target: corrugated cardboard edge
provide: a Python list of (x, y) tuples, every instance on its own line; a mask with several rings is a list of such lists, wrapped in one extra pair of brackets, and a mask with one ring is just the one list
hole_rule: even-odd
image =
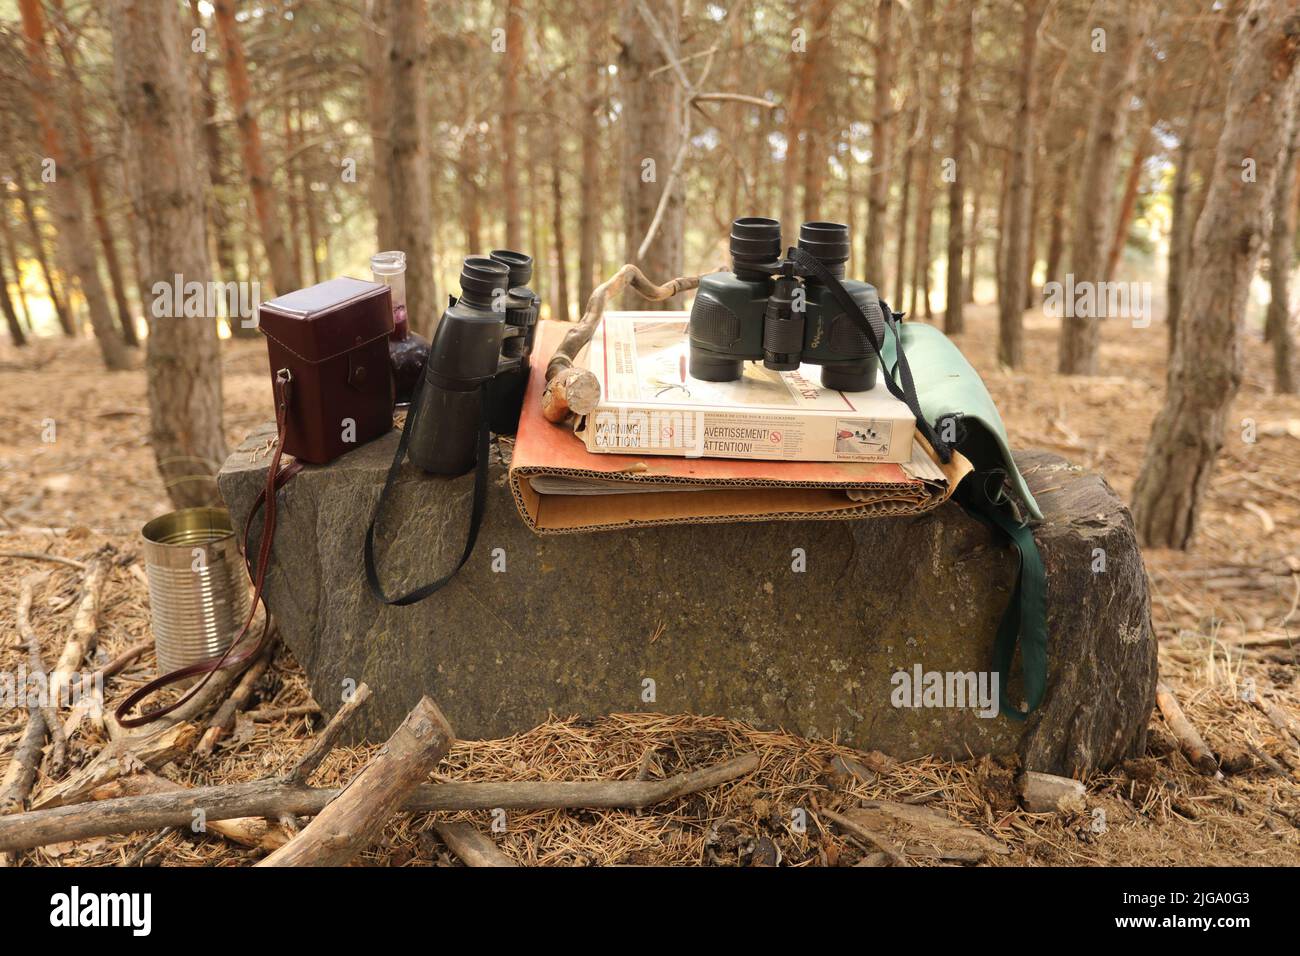
[[(541, 438), (524, 457), (532, 462), (516, 465), (518, 438), (512, 451), (507, 481), (521, 516), (535, 534), (569, 534), (677, 524), (718, 524), (760, 521), (836, 520), (926, 513), (942, 505), (973, 466), (957, 452), (948, 464), (939, 463), (933, 451), (918, 434), (919, 443), (945, 476), (943, 482), (908, 478), (900, 465), (888, 465), (899, 480), (855, 480), (838, 476), (831, 480), (723, 477), (717, 473), (733, 465), (739, 470), (785, 470), (784, 464), (743, 460), (666, 458), (661, 468), (634, 461), (643, 471), (617, 471), (617, 456), (590, 454), (569, 425), (552, 425), (540, 417), (541, 369), (540, 362), (530, 381), (522, 412), (520, 438), (538, 428)], [(533, 490), (528, 480), (539, 475), (624, 482), (682, 485), (683, 490), (611, 495), (544, 496)], [(564, 323), (542, 322), (535, 352), (547, 356), (565, 329)], [(712, 477), (698, 478), (670, 472), (707, 460)], [(555, 443), (555, 456), (569, 465), (548, 465), (535, 459), (538, 448)], [(569, 455), (553, 438), (573, 443), (580, 455)], [(791, 462), (788, 469), (794, 475), (812, 463)], [(588, 459), (594, 466), (589, 470), (572, 464)], [(860, 466), (878, 471), (882, 466)]]

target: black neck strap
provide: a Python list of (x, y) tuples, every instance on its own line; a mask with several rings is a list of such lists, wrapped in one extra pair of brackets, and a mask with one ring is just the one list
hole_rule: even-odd
[(389, 597), (384, 591), (379, 579), (374, 556), (374, 531), (406, 455), (410, 435), (418, 416), (419, 392), (425, 385), (421, 375), (420, 385), (412, 399), (405, 424), (374, 513), (366, 531), (364, 554), (365, 570), (369, 589), (376, 600), (391, 606), (407, 606), (423, 600), (449, 583), (469, 559), (473, 551), (485, 511), (490, 444), (490, 430), (488, 422), (488, 396), (486, 384), (479, 387), (481, 398), (473, 497), (469, 527), (463, 551), (454, 568), (438, 579), (397, 597)]
[[(869, 341), (881, 364), (886, 386), (892, 395), (905, 403), (914, 416), (917, 426), (943, 463), (950, 462), (952, 451), (948, 444), (942, 440), (924, 416), (917, 398), (913, 379), (903, 349), (896, 316), (884, 303), (880, 304), (879, 315), (868, 316), (843, 285), (819, 259), (802, 249), (793, 246), (787, 255), (800, 269), (814, 277), (826, 287), (847, 316)], [(896, 345), (896, 361), (893, 369), (886, 368), (882, 352), (886, 326), (894, 337)]]

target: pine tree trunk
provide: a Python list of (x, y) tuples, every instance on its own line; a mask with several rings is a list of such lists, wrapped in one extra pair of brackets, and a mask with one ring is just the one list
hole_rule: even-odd
[(252, 198), (261, 238), (270, 267), (272, 282), (278, 295), (301, 288), (301, 275), (295, 264), (284, 230), (279, 200), (273, 187), (271, 174), (264, 150), (260, 126), (255, 114), (245, 52), (235, 16), (235, 0), (213, 0), (214, 15), (223, 49), (229, 90), (239, 132), (244, 172)]
[(293, 109), (290, 101), (285, 101), (281, 107), (282, 132), (284, 139), (284, 170), (285, 194), (288, 211), (289, 229), (286, 238), (294, 267), (300, 277), (300, 281), (304, 281), (307, 274), (303, 211), (298, 183), (299, 175), (297, 156), (299, 145), (299, 136), (293, 121)]
[[(1140, 55), (1146, 48), (1145, 40), (1151, 12), (1148, 0), (1140, 0), (1129, 14), (1123, 49), (1111, 46), (1102, 56), (1101, 76), (1087, 131), (1074, 215), (1075, 225), (1071, 254), (1074, 282), (1101, 283), (1106, 281), (1106, 258), (1114, 225), (1114, 192), (1119, 148), (1124, 139)], [(1095, 375), (1100, 338), (1101, 316), (1067, 316), (1062, 319), (1058, 355), (1060, 373)], [(1100, 312), (1107, 297), (1099, 294), (1096, 298)], [(1118, 44), (1117, 30), (1112, 30), (1109, 43)]]
[(1059, 162), (1052, 192), (1052, 204), (1047, 254), (1044, 278), (1045, 282), (1061, 282), (1063, 278), (1061, 274), (1061, 263), (1064, 256), (1066, 211), (1068, 206), (1071, 163), (1067, 160)]
[(501, 119), (502, 187), (505, 210), (506, 246), (517, 251), (521, 250), (523, 241), (519, 177), (518, 118), (520, 107), (518, 85), (524, 57), (524, 23), (520, 0), (508, 0), (506, 14), (504, 72), (502, 83)]
[[(868, 281), (876, 281), (885, 274), (884, 256), (887, 237), (886, 216), (890, 181), (899, 171), (891, 165), (891, 99), (894, 34), (893, 24), (894, 0), (880, 0), (876, 13), (875, 34), (875, 74), (873, 85), (872, 145), (869, 162), (868, 201), (868, 221), (864, 236), (864, 272)], [(902, 288), (896, 291), (901, 304)]]
[[(322, 240), (316, 194), (312, 187), (311, 169), (305, 152), (300, 152), (296, 159), (298, 179), (302, 207), (307, 230), (306, 241), (307, 261), (312, 282), (319, 283), (324, 278), (318, 253)], [(295, 107), (299, 144), (304, 138), (304, 116), (302, 94), (298, 93)]]
[(52, 101), (53, 82), (46, 55), (44, 14), (39, 0), (20, 0), (26, 50), (32, 79), (31, 94), (45, 157), (54, 161), (55, 179), (48, 186), (57, 221), (56, 249), (65, 263), (65, 272), (76, 277), (88, 306), (93, 331), (106, 368), (111, 371), (129, 369), (130, 363), (120, 330), (116, 327), (99, 274), (93, 246), (86, 234), (76, 174), (64, 148)]
[[(649, 230), (664, 188), (669, 186), (672, 166), (683, 141), (683, 91), (672, 69), (658, 69), (668, 64), (663, 52), (641, 13), (639, 0), (625, 0), (620, 23), (619, 79), (623, 112), (619, 121), (623, 129), (621, 186), (624, 215), (624, 261), (636, 263), (653, 281), (663, 282), (682, 273), (685, 214), (685, 187), (681, 176), (673, 182), (663, 217), (645, 256), (638, 261), (637, 252)], [(655, 0), (644, 4), (654, 16), (672, 51), (677, 55), (680, 18), (679, 0)], [(678, 300), (647, 304), (635, 296), (623, 301), (640, 309), (679, 309)]]
[(982, 207), (984, 180), (984, 171), (981, 166), (975, 170), (975, 175), (971, 177), (972, 193), (970, 223), (967, 242), (969, 260), (964, 278), (965, 286), (963, 297), (964, 304), (975, 304), (975, 286), (982, 235)]
[(22, 170), (15, 168), (13, 178), (32, 249), (32, 254), (38, 265), (45, 283), (47, 295), (51, 300), (61, 329), (66, 336), (74, 336), (76, 332), (67, 301), (61, 290), (47, 254), (40, 224)]
[(553, 291), (553, 303), (552, 318), (569, 322), (571, 317), (569, 301), (563, 202), (563, 153), (560, 137), (552, 137), (550, 170), (551, 174), (552, 235), (555, 259), (555, 287)]
[(476, 254), (485, 248), (482, 242), (482, 190), (479, 183), (481, 156), (478, 130), (469, 130), (461, 141), (458, 162), (460, 173), (459, 189), (461, 204), (461, 218), (465, 233), (465, 249), (470, 254)]
[(441, 314), (436, 305), (433, 266), (433, 242), (434, 222), (429, 161), (428, 110), (428, 7), (422, 0), (388, 0), (388, 90), (390, 106), (386, 138), (387, 152), (387, 173), (394, 216), (393, 227), (394, 247), (407, 253), (406, 290), (409, 322), (412, 330), (430, 337)]
[(67, 90), (70, 115), (76, 138), (79, 170), (85, 178), (94, 223), (109, 276), (120, 330), (124, 342), (131, 347), (139, 347), (139, 338), (134, 316), (127, 301), (125, 280), (109, 223), (94, 149), (85, 114), (79, 65), (71, 43), (62, 0), (53, 0), (52, 4), (60, 19), (53, 32), (68, 78)]
[(1143, 167), (1151, 148), (1153, 140), (1153, 129), (1148, 125), (1139, 135), (1132, 162), (1127, 175), (1114, 230), (1107, 256), (1105, 274), (1109, 278), (1114, 276), (1122, 256), (1134, 217)]
[(1033, 149), (1034, 161), (1033, 185), (1026, 231), (1026, 246), (1023, 309), (1028, 310), (1035, 308), (1037, 300), (1037, 291), (1034, 284), (1034, 274), (1037, 261), (1037, 248), (1039, 213), (1043, 178), (1038, 168), (1037, 122), (1035, 124), (1035, 132)]
[[(906, 298), (909, 287), (907, 267), (908, 263), (909, 233), (914, 157), (913, 147), (909, 144), (904, 151), (899, 171), (901, 176), (899, 209), (896, 234), (895, 286), (894, 291), (896, 308), (900, 310), (911, 311)], [(872, 274), (867, 272), (868, 281), (873, 281)], [(910, 141), (911, 129), (906, 129), (906, 131)], [(874, 232), (868, 223), (868, 232)], [(871, 213), (869, 199), (869, 218)]]
[[(231, 223), (222, 198), (228, 184), (222, 160), (224, 152), (217, 120), (217, 100), (214, 86), (212, 65), (206, 51), (196, 54), (200, 103), (198, 114), (209, 186), (207, 204), (208, 220), (218, 277), (223, 281), (234, 281), (237, 277), (236, 251), (231, 234)], [(232, 336), (242, 338), (256, 338), (259, 334), (252, 318), (227, 315), (227, 323)], [(191, 29), (206, 29), (198, 4), (190, 4)]]
[(388, 144), (387, 140), (390, 108), (387, 30), (389, 0), (367, 0), (363, 42), (366, 74), (367, 116), (372, 152), (371, 168), (368, 177), (370, 203), (376, 219), (376, 246), (382, 251), (398, 249), (394, 228), (393, 203), (387, 169)]
[(28, 330), (35, 333), (30, 309), (22, 282), (22, 271), (17, 255), (17, 248), (9, 219), (7, 197), (0, 196), (0, 244), (3, 248), (0, 252), (0, 256), (15, 275), (15, 287), (18, 304), (21, 308), (22, 316)]
[(948, 335), (959, 334), (964, 330), (964, 314), (963, 259), (966, 241), (965, 224), (965, 188), (973, 170), (966, 144), (967, 124), (970, 120), (974, 63), (974, 47), (975, 9), (958, 2), (954, 8), (961, 21), (961, 57), (957, 81), (958, 93), (951, 124), (952, 157), (956, 165), (956, 174), (949, 185), (948, 206), (947, 265), (944, 330)]
[(0, 259), (0, 311), (3, 311), (6, 324), (13, 344), (17, 347), (23, 347), (27, 345), (27, 340), (9, 291), (8, 279), (3, 261)]
[[(924, 315), (928, 320), (934, 316), (930, 299), (931, 259), (931, 235), (933, 215), (933, 187), (935, 170), (933, 142), (938, 113), (938, 58), (933, 47), (929, 47), (922, 52), (925, 79), (921, 93), (925, 115), (925, 125), (916, 148), (918, 157), (917, 216), (913, 262), (913, 299), (912, 312), (914, 316)], [(934, 0), (924, 0), (921, 11), (921, 24), (931, 24), (934, 18)]]
[(1273, 221), (1269, 244), (1270, 299), (1266, 319), (1266, 337), (1273, 345), (1275, 392), (1284, 394), (1296, 391), (1292, 364), (1293, 342), (1291, 327), (1290, 277), (1294, 263), (1294, 240), (1297, 224), (1297, 181), (1300, 176), (1297, 161), (1300, 156), (1300, 106), (1292, 119), (1290, 139), (1278, 177), (1272, 211)]
[[(126, 131), (124, 157), (132, 205), (139, 220), (141, 240), (141, 301), (157, 299), (156, 284), (170, 291), (176, 275), (202, 284), (210, 281), (204, 191), (204, 161), (193, 120), (194, 109), (187, 80), (189, 45), (176, 5), (137, 0), (114, 0), (111, 20), (116, 89)], [(227, 455), (222, 419), (222, 375), (216, 315), (200, 317), (154, 316), (145, 352), (153, 452), (169, 496), (177, 508), (221, 503), (213, 477)]]
[[(1225, 436), (1228, 415), (1241, 383), (1241, 326), (1251, 284), (1264, 238), (1286, 140), (1300, 94), (1300, 30), (1284, 4), (1265, 0), (1252, 0), (1239, 21), (1224, 114), (1207, 199), (1196, 228), (1185, 299), (1197, 307), (1184, 309), (1170, 367), (1164, 403), (1156, 418), (1133, 498), (1133, 517), (1141, 541), (1148, 546), (1187, 548), (1195, 531), (1200, 507)], [(1244, 181), (1242, 157), (1254, 158), (1258, 181)]]
[[(604, 76), (597, 75), (598, 64), (588, 67), (587, 81), (590, 85), (591, 95), (583, 100), (581, 128), (581, 165), (582, 175), (580, 185), (578, 306), (584, 309), (596, 283), (595, 277), (599, 258), (599, 221), (598, 217), (600, 166), (599, 122), (598, 113), (605, 107), (603, 98), (598, 91)], [(593, 26), (589, 42), (594, 43), (603, 39), (603, 26)]]
[(1017, 111), (1012, 123), (1014, 139), (1010, 164), (1006, 217), (1004, 224), (1005, 267), (999, 294), (999, 362), (1010, 368), (1019, 368), (1023, 361), (1023, 314), (1026, 296), (1026, 272), (1031, 267), (1029, 250), (1032, 225), (1032, 199), (1035, 186), (1035, 116), (1037, 77), (1036, 62), (1037, 36), (1046, 11), (1044, 0), (1025, 0), (1021, 32)]

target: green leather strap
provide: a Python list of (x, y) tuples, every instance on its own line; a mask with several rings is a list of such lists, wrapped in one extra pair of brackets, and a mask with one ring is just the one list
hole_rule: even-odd
[[(968, 513), (980, 520), (1011, 544), (1017, 554), (1015, 581), (1010, 599), (999, 624), (994, 644), (992, 670), (999, 675), (1000, 706), (1003, 715), (1022, 722), (1041, 702), (1045, 693), (1047, 678), (1046, 574), (1044, 563), (1029, 528), (1014, 518), (1004, 493), (1005, 474), (997, 469), (969, 474), (959, 487), (955, 496)], [(1022, 685), (1029, 711), (1021, 711), (1008, 696), (1009, 678), (1017, 644), (1020, 648)]]

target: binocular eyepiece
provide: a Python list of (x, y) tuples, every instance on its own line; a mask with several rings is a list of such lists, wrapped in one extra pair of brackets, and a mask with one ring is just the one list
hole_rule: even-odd
[[(734, 274), (747, 277), (769, 276), (781, 271), (782, 253), (781, 223), (774, 219), (759, 217), (743, 217), (733, 221), (729, 244)], [(823, 221), (813, 221), (801, 224), (797, 245), (818, 259), (838, 278), (843, 278), (850, 251), (848, 228), (846, 224)]]
[[(882, 323), (883, 307), (875, 288), (866, 282), (844, 279), (851, 248), (848, 226), (839, 222), (811, 221), (800, 225), (796, 246), (824, 266), (816, 275), (783, 254), (780, 221), (757, 216), (734, 219), (729, 240), (733, 271), (702, 276), (692, 308), (689, 326), (690, 349), (689, 374), (703, 381), (733, 381), (742, 375), (744, 361), (761, 361), (768, 370), (793, 371), (805, 363), (821, 365), (823, 387), (845, 391), (865, 391), (874, 387), (879, 363), (860, 324), (864, 317), (869, 327)], [(852, 298), (860, 317), (847, 314), (841, 303), (844, 292)]]
[(527, 381), (540, 300), (527, 285), (533, 273), (533, 258), (523, 253), (502, 249), (464, 259), (460, 276), (461, 297), (452, 299), (433, 336), (419, 397), (408, 414), (415, 415), (409, 446), (411, 460), (427, 472), (452, 475), (464, 473), (475, 464), (477, 434), (483, 426), (499, 434), (514, 434)]

